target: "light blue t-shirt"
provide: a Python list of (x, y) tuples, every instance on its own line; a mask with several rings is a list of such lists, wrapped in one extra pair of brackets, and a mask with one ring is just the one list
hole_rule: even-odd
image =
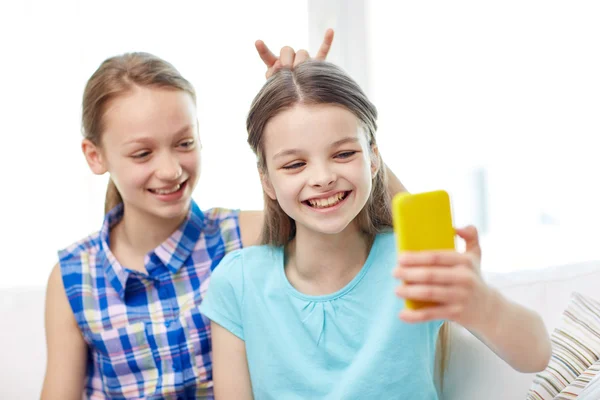
[(213, 273), (207, 294), (200, 307), (201, 312), (245, 342), (252, 387), (255, 399), (401, 399), (424, 400), (437, 399), (433, 376), (436, 343), (441, 321), (413, 324), (404, 323), (397, 317), (405, 302), (396, 297), (394, 289), (400, 283), (391, 276), (396, 263), (396, 253), (393, 233), (377, 235), (365, 264), (355, 278), (345, 287), (333, 294), (321, 296), (308, 296), (297, 291), (288, 281), (284, 271), (284, 248), (268, 246), (251, 247), (229, 253)]

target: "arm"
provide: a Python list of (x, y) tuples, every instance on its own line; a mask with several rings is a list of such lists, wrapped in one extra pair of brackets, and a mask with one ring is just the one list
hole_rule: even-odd
[(405, 282), (396, 289), (397, 295), (403, 298), (436, 303), (435, 305), (415, 310), (403, 309), (399, 317), (407, 322), (421, 322), (441, 319), (455, 321), (469, 330), (499, 356), (515, 369), (521, 372), (535, 372), (543, 370), (548, 364), (551, 354), (551, 347), (549, 336), (542, 320), (536, 313), (509, 301), (483, 281), (480, 274), (481, 251), (477, 231), (474, 227), (461, 228), (455, 231), (466, 243), (466, 251), (462, 253), (451, 251), (429, 251), (405, 253), (400, 256), (399, 265), (394, 272), (394, 276)]
[(243, 247), (246, 247), (260, 244), (260, 237), (264, 220), (263, 221), (264, 215), (263, 211), (240, 211), (239, 217), (239, 221), (241, 237)]
[(239, 338), (218, 324), (211, 321), (212, 348), (213, 362), (213, 375), (215, 398), (218, 400), (252, 400), (253, 398), (250, 378), (246, 356), (245, 343)]
[(547, 366), (552, 352), (550, 340), (545, 326), (540, 316), (536, 313), (507, 299), (494, 289), (488, 288), (490, 292), (488, 297), (489, 301), (489, 314), (495, 318), (488, 318), (479, 326), (475, 326), (469, 330), (500, 357), (518, 371), (524, 373), (541, 371)]
[(87, 359), (87, 345), (82, 336), (69, 304), (63, 284), (59, 265), (55, 265), (49, 278), (46, 296), (45, 322), (47, 351), (47, 360), (46, 373), (41, 396), (41, 400), (67, 399), (80, 400), (83, 393)]
[[(280, 55), (278, 58), (273, 54), (262, 40), (257, 40), (255, 43), (256, 50), (266, 66), (267, 66), (267, 70), (265, 74), (265, 78), (268, 79), (281, 68), (294, 68), (299, 64), (311, 58), (306, 50), (302, 49), (295, 52), (293, 48), (289, 46), (284, 46), (280, 51)], [(329, 53), (334, 36), (334, 32), (332, 29), (328, 29), (325, 34), (324, 39), (314, 59), (324, 61)]]

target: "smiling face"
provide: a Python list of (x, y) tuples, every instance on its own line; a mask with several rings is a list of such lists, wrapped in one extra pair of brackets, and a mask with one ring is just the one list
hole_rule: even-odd
[(184, 218), (188, 210), (192, 193), (198, 178), (200, 166), (199, 139), (197, 129), (197, 119), (194, 101), (188, 93), (178, 90), (141, 87), (136, 87), (131, 92), (110, 102), (103, 118), (103, 129), (100, 146), (95, 146), (89, 141), (84, 141), (83, 148), (90, 166), (95, 173), (100, 174), (108, 171), (120, 194), (127, 210), (164, 219)]
[(264, 133), (264, 158), (266, 162), (266, 173), (263, 171), (263, 187), (268, 196), (277, 201), (284, 212), (295, 220), (297, 235), (306, 230), (323, 234), (337, 234), (352, 226), (356, 217), (365, 205), (371, 193), (372, 179), (377, 170), (374, 154), (377, 150), (369, 145), (367, 137), (355, 115), (343, 107), (329, 104), (309, 105), (299, 104), (278, 114), (267, 122)]

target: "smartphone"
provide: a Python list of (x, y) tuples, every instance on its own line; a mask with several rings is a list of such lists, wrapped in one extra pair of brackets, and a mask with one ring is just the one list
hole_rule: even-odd
[[(399, 193), (393, 198), (392, 205), (393, 225), (395, 234), (398, 254), (407, 251), (448, 250), (455, 250), (455, 233), (453, 225), (449, 193), (443, 190), (434, 191), (413, 194), (405, 193)], [(405, 304), (408, 309), (417, 309), (433, 305), (432, 303), (406, 299)]]

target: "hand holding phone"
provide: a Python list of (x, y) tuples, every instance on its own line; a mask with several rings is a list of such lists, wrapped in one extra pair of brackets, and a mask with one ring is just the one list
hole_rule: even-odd
[[(449, 194), (445, 190), (434, 191), (414, 194), (400, 193), (393, 198), (392, 205), (393, 223), (397, 246), (397, 250), (400, 255), (403, 251), (455, 250), (455, 231), (453, 226)], [(433, 303), (414, 301), (406, 298), (405, 304), (408, 309), (416, 309), (433, 305)]]

